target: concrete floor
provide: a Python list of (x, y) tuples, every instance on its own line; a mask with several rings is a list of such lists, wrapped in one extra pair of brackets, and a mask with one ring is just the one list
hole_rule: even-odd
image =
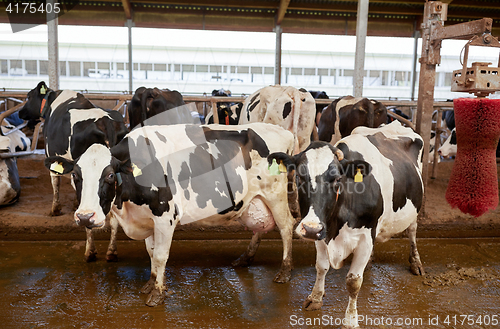
[[(315, 251), (313, 243), (294, 240), (294, 269), (292, 279), (288, 284), (276, 284), (272, 280), (280, 265), (282, 248), (279, 240), (263, 240), (252, 267), (235, 269), (229, 264), (244, 251), (248, 241), (233, 240), (217, 241), (178, 241), (173, 242), (171, 253), (166, 272), (168, 290), (165, 304), (155, 308), (144, 306), (145, 295), (138, 293), (149, 277), (149, 260), (143, 242), (131, 241), (118, 241), (119, 262), (107, 264), (104, 258), (107, 241), (97, 241), (99, 253), (97, 262), (87, 264), (83, 259), (84, 241), (20, 242), (0, 241), (0, 328), (317, 328), (323, 327), (340, 328), (335, 323), (343, 318), (348, 299), (345, 287), (345, 279), (349, 266), (328, 272), (323, 309), (310, 313), (302, 309), (302, 302), (311, 291), (315, 278)], [(367, 319), (359, 324), (364, 328), (493, 328), (494, 318), (500, 323), (500, 239), (419, 239), (419, 252), (428, 273), (424, 278), (410, 274), (408, 262), (409, 244), (407, 239), (394, 239), (384, 244), (377, 245), (373, 265), (366, 271), (358, 302), (358, 313)], [(470, 315), (462, 325), (463, 315)]]

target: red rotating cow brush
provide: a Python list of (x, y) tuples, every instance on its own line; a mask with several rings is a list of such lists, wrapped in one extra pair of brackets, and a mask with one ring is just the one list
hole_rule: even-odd
[(454, 99), (454, 107), (456, 124), (457, 146), (457, 153), (446, 194), (446, 199), (453, 208), (457, 207), (463, 212), (477, 217), (492, 209), (496, 208), (499, 201), (496, 156), (496, 150), (500, 135), (500, 99), (471, 98)]

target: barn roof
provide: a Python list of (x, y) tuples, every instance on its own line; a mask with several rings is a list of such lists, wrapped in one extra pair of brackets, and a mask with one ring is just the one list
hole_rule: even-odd
[[(107, 26), (124, 26), (127, 17), (132, 17), (135, 26), (142, 27), (195, 29), (271, 32), (274, 28), (276, 19), (280, 21), (283, 32), (296, 33), (355, 35), (356, 21), (357, 1), (347, 0), (120, 0), (81, 0), (74, 2), (64, 0), (60, 2), (73, 8), (59, 18), (59, 24)], [(368, 36), (390, 36), (411, 37), (415, 30), (420, 30), (425, 0), (369, 0)], [(500, 36), (500, 0), (444, 0), (449, 4), (447, 25), (488, 17), (494, 18), (493, 35)], [(0, 14), (0, 22), (10, 22), (3, 9)], [(0, 0), (0, 7), (7, 4), (7, 0)]]

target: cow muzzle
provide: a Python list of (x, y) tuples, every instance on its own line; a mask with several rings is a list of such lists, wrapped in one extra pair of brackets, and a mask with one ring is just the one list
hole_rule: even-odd
[(325, 238), (326, 236), (326, 231), (324, 225), (320, 223), (300, 223), (296, 231), (302, 238), (312, 240), (321, 240)]
[(86, 227), (90, 229), (98, 226), (100, 225), (95, 225), (95, 212), (91, 212), (83, 213), (79, 212), (75, 213), (75, 219), (76, 223), (80, 226)]

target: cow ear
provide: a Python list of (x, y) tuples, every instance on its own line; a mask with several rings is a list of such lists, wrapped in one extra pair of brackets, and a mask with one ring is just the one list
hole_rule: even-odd
[(279, 163), (282, 162), (286, 167), (288, 172), (289, 171), (295, 170), (296, 166), (296, 156), (291, 156), (283, 152), (276, 152), (271, 154), (267, 157), (268, 161), (269, 166), (270, 165), (274, 162), (272, 161), (275, 160)]
[(48, 88), (44, 81), (41, 81), (37, 86), (37, 90), (39, 94), (43, 97), (46, 95)]
[(130, 154), (128, 144), (128, 138), (125, 138), (113, 147), (110, 150), (114, 160), (115, 160), (113, 166), (115, 171), (126, 172), (132, 172), (132, 167), (130, 158)]
[(344, 160), (340, 162), (341, 164), (342, 170), (342, 174), (348, 178), (354, 179), (357, 174), (360, 173), (363, 177), (363, 178), (370, 174), (372, 167), (370, 164), (365, 161), (361, 160), (354, 160), (350, 161)]
[(44, 162), (45, 165), (47, 169), (54, 173), (62, 175), (70, 173), (73, 169), (74, 165), (74, 161), (66, 159), (62, 157), (58, 156), (50, 156), (52, 157), (47, 157)]

